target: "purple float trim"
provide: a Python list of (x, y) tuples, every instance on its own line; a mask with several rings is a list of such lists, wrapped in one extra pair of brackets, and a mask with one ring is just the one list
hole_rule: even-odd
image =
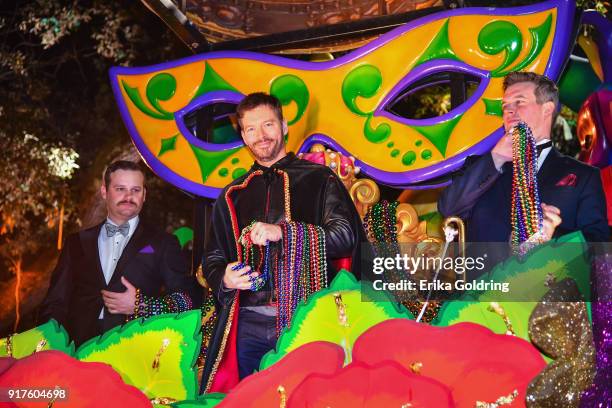
[[(467, 65), (461, 61), (445, 60), (435, 60), (424, 63), (415, 68), (399, 81), (385, 97), (374, 112), (374, 116), (381, 116), (393, 121), (407, 125), (418, 126), (425, 126), (438, 124), (454, 118), (466, 112), (468, 108), (475, 104), (481, 97), (489, 83), (489, 72)], [(383, 109), (400, 94), (409, 84), (417, 81), (427, 76), (435, 73), (449, 71), (472, 74), (481, 78), (481, 82), (474, 94), (458, 107), (443, 115), (437, 117), (425, 119), (409, 119), (400, 117)]]
[(186, 126), (184, 122), (184, 116), (201, 107), (217, 103), (232, 103), (237, 105), (244, 97), (243, 94), (231, 91), (214, 91), (198, 97), (190, 102), (188, 105), (174, 113), (176, 123), (179, 130), (189, 143), (208, 151), (223, 151), (233, 149), (244, 146), (244, 143), (240, 140), (233, 142), (222, 144), (210, 143), (199, 139), (193, 135)]
[[(533, 5), (510, 8), (465, 8), (437, 13), (412, 21), (385, 34), (359, 49), (335, 60), (317, 63), (293, 60), (272, 55), (267, 55), (245, 51), (222, 51), (199, 55), (146, 67), (129, 68), (123, 67), (112, 67), (109, 72), (112, 88), (122, 116), (135, 145), (148, 166), (159, 176), (180, 188), (201, 196), (216, 198), (221, 190), (195, 183), (176, 174), (160, 162), (152, 153), (147, 150), (130, 117), (125, 101), (122, 96), (118, 79), (118, 75), (141, 75), (172, 68), (190, 63), (223, 58), (247, 59), (254, 60), (289, 68), (303, 70), (328, 70), (359, 59), (376, 49), (383, 46), (396, 37), (427, 23), (454, 16), (469, 15), (517, 15), (530, 14), (556, 8), (558, 12), (551, 53), (545, 72), (551, 79), (557, 79), (568, 55), (569, 41), (572, 30), (566, 28), (572, 26), (572, 18), (576, 7), (572, 0), (552, 0)], [(383, 183), (395, 186), (409, 185), (440, 176), (459, 168), (466, 157), (472, 154), (480, 154), (490, 150), (504, 131), (500, 128), (471, 148), (437, 164), (424, 169), (396, 173), (381, 171), (359, 161), (365, 173)], [(331, 146), (331, 138), (325, 137), (325, 143)], [(313, 135), (309, 139), (315, 139), (318, 135)]]
[(612, 406), (612, 284), (612, 253), (609, 253), (609, 244), (604, 244), (604, 250), (605, 254), (596, 256), (593, 263), (592, 280), (594, 298), (592, 304), (592, 317), (593, 337), (596, 353), (596, 374), (592, 384), (582, 395), (580, 402), (580, 408), (607, 407)]
[(563, 69), (573, 47), (569, 40), (573, 38), (574, 28), (574, 23), (573, 18), (576, 6), (575, 1), (565, 0), (560, 0), (558, 4), (558, 11), (556, 24), (550, 57), (546, 68), (544, 72), (550, 79), (557, 81), (560, 77)]
[[(448, 168), (456, 169), (461, 167), (465, 158), (471, 155), (475, 155), (482, 154), (489, 151), (496, 143), (499, 138), (504, 134), (504, 130), (500, 127), (476, 145), (444, 161), (423, 169), (411, 170), (400, 172), (389, 172), (380, 170), (373, 167), (355, 157), (355, 164), (361, 168), (366, 175), (378, 180), (398, 180), (398, 182), (385, 182), (388, 186), (403, 187), (407, 187), (417, 189), (425, 188), (425, 186), (414, 187), (409, 184), (419, 183), (450, 172)], [(320, 134), (315, 134), (308, 137), (299, 149), (298, 153), (307, 152), (314, 143), (321, 143), (347, 156), (353, 155), (341, 145), (326, 135)], [(442, 183), (438, 186), (446, 185), (449, 183)]]

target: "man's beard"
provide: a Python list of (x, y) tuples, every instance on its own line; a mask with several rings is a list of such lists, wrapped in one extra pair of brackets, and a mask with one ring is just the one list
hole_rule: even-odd
[(272, 144), (267, 150), (264, 154), (259, 154), (257, 148), (256, 144), (253, 149), (251, 149), (252, 154), (254, 155), (257, 161), (266, 162), (273, 160), (279, 153), (282, 149), (284, 143), (282, 139), (270, 140), (266, 140)]

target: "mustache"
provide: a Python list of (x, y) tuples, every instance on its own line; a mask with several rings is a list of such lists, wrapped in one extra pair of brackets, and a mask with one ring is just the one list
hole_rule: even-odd
[(255, 143), (255, 144), (266, 143), (273, 143), (277, 140), (275, 138), (271, 137), (267, 137), (256, 142)]
[(117, 205), (126, 204), (130, 204), (135, 206), (137, 204), (130, 200), (123, 200), (125, 201), (121, 201), (117, 203)]
[(264, 143), (271, 143), (275, 141), (275, 139), (269, 138), (267, 139), (263, 139), (255, 143), (255, 145), (258, 145)]

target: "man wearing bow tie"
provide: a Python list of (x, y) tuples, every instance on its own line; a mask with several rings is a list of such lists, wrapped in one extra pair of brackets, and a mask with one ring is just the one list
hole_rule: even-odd
[(106, 204), (108, 216), (102, 224), (71, 235), (67, 239), (51, 279), (49, 290), (41, 308), (41, 322), (53, 318), (63, 325), (77, 345), (135, 317), (145, 317), (164, 312), (178, 312), (191, 308), (196, 285), (188, 274), (189, 268), (182, 254), (176, 237), (156, 229), (142, 221), (139, 216), (146, 197), (144, 173), (138, 164), (128, 161), (117, 161), (108, 166), (104, 174), (104, 182), (101, 188), (101, 195)]
[(606, 205), (599, 170), (560, 153), (552, 145), (550, 136), (559, 108), (559, 98), (557, 85), (545, 76), (529, 72), (512, 72), (505, 77), (503, 85), (504, 93), (502, 104), (504, 126), (507, 133), (501, 138), (490, 153), (477, 157), (469, 157), (464, 167), (452, 180), (452, 184), (443, 191), (438, 202), (438, 208), (444, 217), (458, 214), (466, 223), (466, 242), (509, 242), (511, 231), (512, 151), (511, 129), (521, 121), (528, 125), (535, 138), (539, 155), (537, 163), (537, 178), (544, 218), (544, 241), (574, 231), (581, 231), (588, 242), (605, 242), (609, 240), (610, 233), (607, 222)]

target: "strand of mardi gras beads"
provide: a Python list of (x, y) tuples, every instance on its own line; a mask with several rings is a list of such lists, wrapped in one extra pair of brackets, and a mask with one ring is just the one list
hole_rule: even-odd
[[(396, 224), (397, 220), (397, 209), (399, 202), (388, 202), (383, 200), (373, 205), (367, 212), (364, 218), (364, 228), (377, 256), (384, 257), (393, 257), (401, 251), (398, 241)], [(413, 292), (404, 291), (394, 294), (399, 302), (409, 309), (416, 317), (425, 303), (419, 300), (414, 298), (414, 296), (422, 296), (416, 291)], [(430, 301), (427, 305), (426, 309), (421, 321), (428, 323), (435, 319), (441, 307), (441, 302), (437, 301)], [(396, 270), (387, 270), (381, 277), (388, 282), (398, 282), (404, 279), (411, 279), (410, 275), (407, 275)]]
[(392, 252), (398, 249), (391, 245), (397, 243), (396, 218), (396, 213), (399, 202), (389, 202), (384, 200), (375, 204), (369, 209), (364, 218), (364, 228), (369, 240), (374, 243), (376, 252)]
[[(257, 246), (252, 243), (251, 232), (256, 222), (254, 219), (249, 225), (242, 230), (239, 240), (242, 251), (242, 262), (233, 267), (234, 270), (238, 270), (245, 265), (251, 266), (251, 271), (247, 273), (251, 284), (251, 291), (257, 291), (261, 289), (269, 279), (270, 276), (269, 271), (270, 243), (268, 242), (263, 246), (259, 245), (259, 262), (256, 267), (256, 256), (255, 247)], [(254, 277), (250, 274), (254, 271), (262, 271), (258, 277)]]
[(324, 230), (319, 226), (298, 222), (285, 222), (280, 224), (283, 231), (283, 252), (277, 259), (275, 275), (278, 290), (277, 295), (277, 334), (290, 325), (292, 316), (300, 301), (304, 300), (314, 293), (326, 286), (327, 280)]
[(137, 298), (135, 304), (134, 314), (127, 317), (127, 321), (139, 318), (147, 318), (161, 314), (172, 313), (177, 313), (189, 310), (193, 307), (191, 297), (185, 292), (175, 292), (159, 297), (143, 295), (138, 289), (137, 292)]
[(535, 139), (529, 127), (523, 122), (519, 122), (512, 130), (513, 173), (512, 182), (511, 221), (512, 228), (511, 241), (516, 251), (524, 254), (529, 248), (521, 244), (527, 242), (535, 243), (539, 242), (542, 235), (543, 217), (537, 182), (537, 153)]
[[(299, 302), (304, 300), (314, 293), (327, 285), (327, 267), (325, 247), (325, 234), (322, 227), (292, 221), (290, 199), (289, 178), (286, 172), (276, 169), (277, 173), (281, 174), (283, 178), (285, 221), (280, 223), (282, 230), (282, 253), (277, 256), (273, 273), (270, 272), (270, 244), (265, 245), (265, 254), (260, 259), (259, 266), (263, 268), (262, 276), (267, 279), (272, 278), (277, 301), (277, 334), (285, 327), (289, 326), (294, 312)], [(229, 210), (233, 233), (235, 238), (238, 262), (255, 263), (255, 247), (250, 240), (248, 227), (240, 233), (235, 208), (230, 196), (234, 191), (246, 188), (253, 177), (264, 174), (259, 170), (250, 174), (241, 184), (230, 187), (225, 194), (225, 199)], [(262, 280), (261, 287), (266, 282)]]

